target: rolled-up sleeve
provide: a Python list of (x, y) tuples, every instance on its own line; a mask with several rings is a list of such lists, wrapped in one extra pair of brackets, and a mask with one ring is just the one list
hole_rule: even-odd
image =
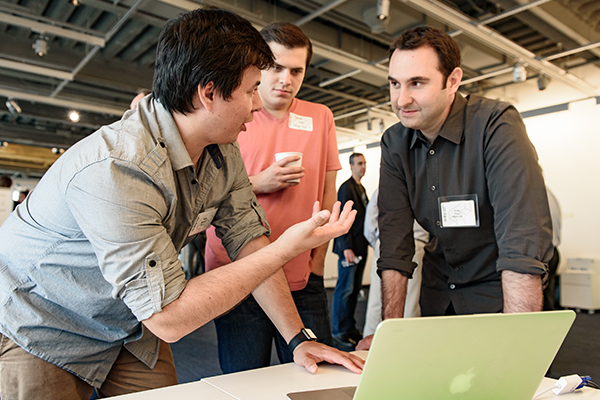
[(541, 275), (547, 272), (547, 263), (552, 255), (552, 226), (544, 180), (535, 149), (528, 137), (522, 120), (515, 107), (509, 107), (493, 119), (489, 124), (484, 156), (486, 165), (486, 178), (491, 201), (494, 211), (494, 227), (499, 253), (496, 267), (497, 271), (508, 270), (528, 274)]
[(230, 152), (227, 158), (226, 170), (221, 172), (224, 176), (225, 181), (232, 181), (229, 191), (225, 194), (218, 207), (218, 211), (212, 223), (215, 227), (215, 233), (221, 240), (231, 260), (235, 260), (241, 249), (249, 242), (262, 235), (270, 235), (270, 230), (265, 212), (259, 204), (252, 190), (252, 185), (249, 180), (237, 143), (229, 148)]
[(122, 299), (140, 321), (148, 318), (179, 297), (186, 284), (178, 254), (162, 221), (169, 212), (169, 205), (159, 187), (133, 164), (113, 159), (107, 159), (93, 164), (76, 174), (67, 187), (66, 198), (73, 215), (87, 240), (91, 243), (103, 276), (113, 287), (112, 297)]
[(403, 172), (402, 161), (398, 154), (392, 150), (395, 146), (393, 140), (402, 140), (394, 136), (394, 131), (388, 130), (383, 136), (381, 144), (382, 153), (378, 199), (379, 216), (378, 220), (380, 244), (380, 257), (377, 264), (379, 274), (382, 270), (390, 269), (399, 270), (410, 277), (417, 265), (412, 260), (415, 253), (413, 228), (414, 218), (408, 195), (408, 190)]

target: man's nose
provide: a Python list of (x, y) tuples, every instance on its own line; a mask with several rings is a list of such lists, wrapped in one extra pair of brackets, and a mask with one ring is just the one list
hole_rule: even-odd
[(290, 71), (286, 69), (283, 69), (279, 75), (279, 80), (282, 85), (287, 86), (291, 83), (291, 78)]
[(252, 112), (257, 112), (261, 110), (262, 108), (262, 101), (259, 94), (258, 90), (255, 90), (252, 100)]

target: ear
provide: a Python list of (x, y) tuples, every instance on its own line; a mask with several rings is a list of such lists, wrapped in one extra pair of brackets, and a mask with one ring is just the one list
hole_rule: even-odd
[(462, 69), (458, 67), (456, 67), (451, 73), (448, 77), (447, 82), (447, 87), (449, 91), (451, 94), (456, 93), (460, 85), (462, 79), (463, 73)]
[(215, 98), (216, 97), (214, 84), (212, 81), (204, 86), (198, 86), (196, 94), (200, 103), (203, 107), (209, 111), (212, 111), (213, 106)]

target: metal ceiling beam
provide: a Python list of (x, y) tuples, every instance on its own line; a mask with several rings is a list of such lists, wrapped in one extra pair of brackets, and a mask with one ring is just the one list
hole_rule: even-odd
[[(105, 41), (109, 41), (129, 18), (141, 5), (145, 0), (137, 0), (135, 4), (118, 20), (106, 34), (104, 38)], [(76, 76), (95, 56), (100, 50), (100, 46), (95, 46), (80, 62), (72, 71), (73, 76)], [(64, 88), (69, 82), (69, 80), (63, 80), (52, 93), (50, 97), (56, 97)]]
[(9, 69), (31, 73), (38, 75), (46, 76), (70, 81), (74, 80), (74, 75), (69, 72), (53, 69), (39, 66), (26, 63), (13, 61), (0, 58), (0, 67)]
[(318, 9), (302, 18), (295, 22), (295, 25), (300, 26), (304, 25), (304, 24), (309, 22), (330, 10), (336, 7), (341, 4), (345, 3), (348, 0), (333, 0), (332, 2)]
[(418, 9), (422, 12), (458, 29), (462, 30), (464, 34), (498, 51), (526, 64), (530, 67), (556, 80), (564, 83), (590, 96), (596, 96), (599, 92), (591, 84), (580, 79), (558, 67), (550, 62), (538, 59), (534, 54), (502, 36), (498, 33), (484, 26), (477, 26), (476, 22), (453, 9), (442, 4), (434, 0), (401, 0), (404, 2)]
[[(590, 40), (580, 34), (560, 20), (541, 8), (536, 8), (529, 11), (542, 20), (550, 25), (553, 29), (557, 30), (581, 45), (586, 45), (590, 43)], [(600, 57), (600, 50), (596, 49), (592, 49), (591, 51), (595, 56)], [(527, 3), (527, 0), (514, 0), (519, 4), (523, 4)]]
[[(388, 69), (377, 65), (372, 65), (366, 60), (330, 46), (311, 40), (313, 48), (313, 54), (351, 67), (354, 69), (360, 69), (364, 72), (387, 80), (388, 76)], [(186, 10), (192, 10), (197, 8), (201, 5), (188, 0), (157, 0), (164, 3)], [(250, 20), (257, 29), (262, 29), (265, 25), (264, 21), (259, 23), (254, 19), (247, 18), (247, 13), (244, 17)], [(208, 3), (218, 3), (215, 0)]]
[(74, 40), (91, 44), (95, 46), (104, 47), (106, 42), (104, 38), (63, 28), (56, 26), (31, 20), (31, 19), (24, 18), (0, 12), (0, 21), (5, 23), (30, 29), (35, 32), (49, 34)]
[(83, 111), (87, 111), (118, 116), (120, 117), (127, 110), (113, 107), (78, 101), (60, 99), (42, 95), (0, 88), (0, 96), (10, 97), (15, 99), (41, 103), (46, 104)]

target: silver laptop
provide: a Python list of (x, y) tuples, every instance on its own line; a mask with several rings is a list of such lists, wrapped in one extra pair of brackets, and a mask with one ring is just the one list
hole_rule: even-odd
[(494, 399), (531, 400), (575, 319), (574, 311), (561, 311), (509, 314), (486, 314), (385, 320), (377, 328), (358, 386), (354, 388), (340, 388), (302, 392), (289, 393), (288, 398), (292, 400), (347, 399), (361, 400), (408, 399), (439, 399), (458, 398), (468, 400)]

